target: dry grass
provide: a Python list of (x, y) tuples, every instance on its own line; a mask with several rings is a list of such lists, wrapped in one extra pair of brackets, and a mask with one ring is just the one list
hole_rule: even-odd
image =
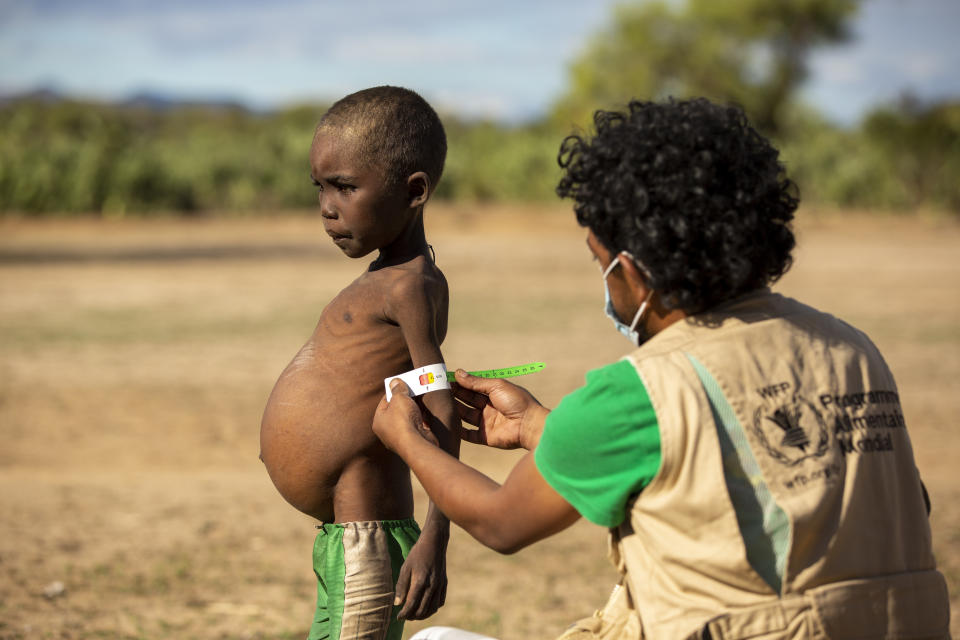
[[(311, 330), (322, 306), (363, 267), (341, 256), (311, 219), (290, 217), (273, 220), (113, 223), (3, 223), (0, 227), (0, 614), (0, 638), (301, 638), (313, 613), (314, 580), (310, 566), (313, 523), (290, 508), (276, 494), (257, 460), (258, 417), (274, 379)], [(950, 431), (960, 406), (960, 229), (948, 223), (873, 217), (810, 216), (800, 228), (798, 263), (777, 289), (844, 317), (869, 333), (883, 350), (898, 378), (920, 468), (935, 502), (932, 520), (938, 559), (954, 594), (960, 587), (960, 495), (956, 480), (960, 439)], [(548, 405), (581, 382), (584, 371), (617, 358), (626, 345), (602, 315), (602, 285), (583, 245), (583, 233), (564, 209), (435, 209), (429, 211), (428, 234), (452, 286), (451, 327), (444, 354), (451, 364), (481, 369), (543, 359), (549, 368), (525, 382)], [(505, 638), (554, 637), (570, 621), (599, 606), (615, 576), (605, 562), (604, 531), (582, 522), (567, 532), (511, 557), (497, 557), (457, 529), (449, 558), (449, 603), (430, 623), (455, 624)], [(464, 458), (502, 479), (515, 457), (469, 448)], [(43, 590), (62, 581), (63, 593), (47, 598)], [(424, 624), (408, 624), (408, 634)]]

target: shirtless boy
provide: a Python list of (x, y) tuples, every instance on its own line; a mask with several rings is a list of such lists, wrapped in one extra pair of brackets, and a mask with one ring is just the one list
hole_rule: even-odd
[[(443, 128), (434, 110), (415, 92), (395, 87), (376, 87), (352, 94), (335, 103), (317, 125), (310, 153), (311, 176), (319, 191), (320, 212), (325, 231), (346, 256), (358, 259), (378, 250), (377, 258), (326, 306), (312, 335), (280, 376), (268, 400), (261, 426), (261, 457), (276, 488), (295, 508), (321, 521), (312, 557), (319, 582), (317, 612), (308, 638), (400, 639), (404, 620), (429, 617), (443, 604), (446, 590), (445, 556), (450, 522), (430, 503), (422, 534), (414, 521), (410, 470), (400, 458), (386, 449), (372, 432), (372, 417), (384, 390), (383, 379), (423, 366), (443, 362), (440, 346), (447, 331), (448, 287), (424, 235), (423, 210), (442, 173), (447, 144)], [(443, 448), (457, 455), (459, 419), (449, 389), (424, 394), (421, 403)]]

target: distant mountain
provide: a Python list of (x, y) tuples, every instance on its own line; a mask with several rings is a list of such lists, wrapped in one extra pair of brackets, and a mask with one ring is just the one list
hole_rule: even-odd
[(120, 106), (145, 108), (160, 111), (187, 106), (192, 107), (201, 107), (248, 110), (248, 108), (242, 101), (227, 97), (188, 98), (151, 91), (141, 91), (135, 93), (124, 100), (113, 102)]
[(0, 92), (0, 104), (19, 101), (29, 101), (51, 103), (67, 99), (64, 95), (52, 89), (46, 88), (39, 88), (31, 91), (18, 93), (10, 93)]
[(0, 92), (0, 105), (21, 101), (52, 103), (71, 100), (97, 102), (124, 107), (141, 108), (158, 111), (163, 111), (183, 107), (202, 107), (216, 109), (234, 109), (254, 111), (240, 100), (229, 97), (187, 97), (146, 90), (136, 92), (125, 98), (116, 100), (94, 99), (66, 94), (56, 89), (44, 87), (28, 91), (15, 93)]

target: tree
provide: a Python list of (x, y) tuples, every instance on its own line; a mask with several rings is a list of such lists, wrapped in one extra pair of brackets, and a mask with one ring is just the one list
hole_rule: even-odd
[(857, 9), (857, 0), (689, 0), (684, 4), (658, 0), (646, 3), (617, 6), (611, 25), (594, 38), (584, 53), (572, 64), (570, 90), (558, 104), (552, 117), (559, 123), (585, 122), (594, 109), (620, 106), (631, 98), (657, 99), (698, 95), (742, 105), (755, 125), (770, 135), (784, 134), (784, 113), (807, 74), (807, 56), (813, 47), (849, 39), (849, 21)]
[(877, 150), (885, 165), (891, 168), (909, 198), (908, 206), (932, 205), (960, 213), (960, 101), (944, 102), (927, 105), (908, 94), (894, 107), (880, 107), (871, 112), (862, 125), (863, 134)]

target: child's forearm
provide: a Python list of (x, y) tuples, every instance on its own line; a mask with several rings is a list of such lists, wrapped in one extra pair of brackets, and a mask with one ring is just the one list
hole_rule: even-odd
[[(455, 458), (459, 457), (460, 440), (459, 435), (460, 421), (452, 395), (449, 391), (442, 390), (426, 394), (423, 399), (424, 406), (427, 410), (424, 417), (436, 437), (441, 448)], [(423, 528), (424, 534), (438, 536), (444, 548), (449, 537), (449, 520), (434, 502), (430, 500)]]
[(450, 521), (447, 517), (431, 499), (428, 504), (427, 512), (422, 529), (421, 537), (428, 537), (436, 542), (441, 548), (445, 550), (449, 537), (450, 525)]
[(427, 410), (424, 414), (424, 420), (437, 438), (440, 448), (454, 457), (459, 459), (460, 439), (459, 435), (461, 426), (460, 420), (452, 393), (447, 390), (440, 390), (423, 395), (423, 406)]

